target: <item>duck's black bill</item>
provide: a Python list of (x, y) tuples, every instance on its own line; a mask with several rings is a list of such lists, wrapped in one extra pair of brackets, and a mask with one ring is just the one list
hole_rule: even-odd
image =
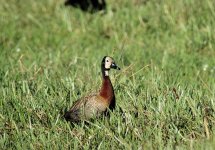
[(115, 69), (120, 70), (120, 66), (119, 68), (115, 63), (112, 63), (111, 66), (111, 68)]

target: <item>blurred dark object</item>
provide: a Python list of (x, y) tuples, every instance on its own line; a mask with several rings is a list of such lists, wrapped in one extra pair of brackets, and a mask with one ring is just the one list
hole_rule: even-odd
[(84, 11), (89, 11), (93, 12), (103, 10), (107, 9), (106, 8), (106, 4), (105, 0), (67, 0), (65, 3), (66, 6), (71, 5), (71, 6), (79, 8), (83, 10)]

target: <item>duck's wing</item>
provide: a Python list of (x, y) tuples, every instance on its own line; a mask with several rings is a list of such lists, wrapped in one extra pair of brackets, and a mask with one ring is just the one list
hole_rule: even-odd
[(93, 93), (76, 101), (73, 105), (68, 112), (65, 113), (64, 117), (67, 121), (74, 122), (78, 122), (84, 119), (85, 117), (84, 111), (85, 107), (86, 104), (97, 96), (97, 93)]

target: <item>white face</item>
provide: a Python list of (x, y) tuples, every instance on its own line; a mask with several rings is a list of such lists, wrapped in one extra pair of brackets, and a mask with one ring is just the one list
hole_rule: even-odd
[(115, 61), (110, 57), (106, 57), (105, 60), (105, 69), (110, 69), (111, 68), (111, 64)]

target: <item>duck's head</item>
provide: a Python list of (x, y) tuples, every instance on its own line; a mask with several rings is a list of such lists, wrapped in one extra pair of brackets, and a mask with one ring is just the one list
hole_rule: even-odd
[(106, 70), (115, 69), (120, 70), (120, 69), (116, 64), (113, 58), (108, 56), (105, 56), (102, 61), (102, 65), (101, 63), (102, 67), (102, 69)]

